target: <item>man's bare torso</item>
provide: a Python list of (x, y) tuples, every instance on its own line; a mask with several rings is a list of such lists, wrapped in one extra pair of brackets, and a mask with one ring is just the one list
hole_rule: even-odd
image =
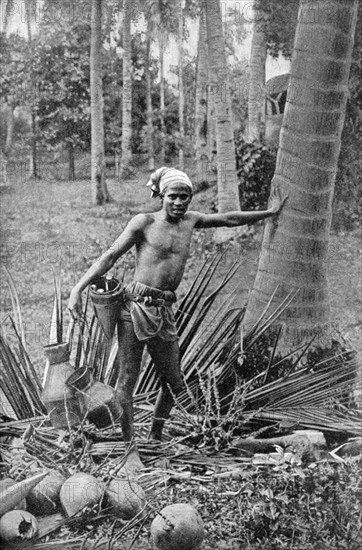
[(142, 215), (136, 243), (136, 259), (135, 280), (152, 287), (164, 290), (176, 290), (182, 278), (189, 252), (192, 232), (197, 222), (197, 214), (193, 212), (187, 212), (183, 218), (174, 223), (166, 220), (161, 217), (159, 212)]

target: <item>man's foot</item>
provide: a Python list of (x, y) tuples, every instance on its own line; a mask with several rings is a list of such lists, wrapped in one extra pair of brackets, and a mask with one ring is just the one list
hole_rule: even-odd
[(155, 443), (161, 443), (162, 440), (161, 433), (156, 433), (153, 431), (151, 431), (148, 436), (148, 440)]
[(148, 440), (155, 441), (159, 443), (162, 439), (162, 434), (165, 422), (165, 420), (163, 419), (154, 418), (152, 422), (150, 431), (148, 436)]

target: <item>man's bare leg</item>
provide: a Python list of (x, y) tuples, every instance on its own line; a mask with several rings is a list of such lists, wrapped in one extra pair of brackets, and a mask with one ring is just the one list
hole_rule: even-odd
[(154, 362), (156, 370), (161, 380), (161, 388), (155, 405), (154, 416), (149, 437), (149, 439), (158, 440), (162, 440), (162, 432), (165, 422), (169, 417), (174, 402), (172, 394), (169, 387), (176, 396), (184, 387), (180, 371), (179, 348), (178, 341), (166, 342), (158, 338), (150, 340), (146, 345)]
[(144, 344), (139, 341), (134, 332), (132, 322), (121, 320), (118, 324), (118, 331), (119, 349), (118, 353), (119, 371), (118, 383), (117, 388), (122, 410), (120, 421), (123, 437), (125, 442), (130, 444), (127, 455), (125, 470), (132, 473), (144, 467), (141, 461), (134, 439), (133, 410), (133, 391), (139, 375)]

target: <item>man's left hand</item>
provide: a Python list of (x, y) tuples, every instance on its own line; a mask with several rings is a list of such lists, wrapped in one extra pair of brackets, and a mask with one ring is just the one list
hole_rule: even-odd
[(279, 216), (279, 215), (285, 204), (288, 198), (288, 196), (283, 196), (281, 193), (279, 186), (275, 185), (270, 196), (270, 205), (268, 209), (270, 213), (274, 216)]

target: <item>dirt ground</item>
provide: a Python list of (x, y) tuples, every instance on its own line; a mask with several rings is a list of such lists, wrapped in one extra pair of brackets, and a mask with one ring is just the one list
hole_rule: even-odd
[[(91, 189), (89, 181), (45, 181), (25, 181), (21, 178), (16, 179), (9, 185), (0, 189), (2, 230), (1, 235), (1, 261), (10, 271), (19, 294), (30, 355), (40, 372), (44, 361), (42, 347), (48, 343), (53, 297), (53, 271), (57, 272), (61, 269), (64, 312), (71, 287), (92, 263), (113, 241), (120, 233), (131, 216), (141, 211), (156, 210), (159, 205), (158, 201), (149, 199), (149, 189), (145, 187), (148, 177), (147, 173), (141, 171), (134, 179), (121, 184), (109, 179), (109, 188), (114, 202), (101, 207), (91, 205)], [(361, 237), (360, 232), (332, 234), (329, 258), (332, 313), (342, 332), (362, 358), (362, 296)], [(262, 233), (262, 226), (258, 226), (253, 236), (245, 237), (231, 247), (221, 268), (220, 276), (241, 255), (242, 263), (236, 278), (240, 284), (240, 304), (244, 304), (255, 277)], [(182, 296), (204, 260), (214, 253), (217, 247), (213, 241), (213, 230), (199, 230), (194, 233), (190, 256), (183, 281), (178, 294)], [(3, 281), (1, 288), (1, 318), (3, 331), (8, 332), (9, 322), (6, 318), (11, 312), (11, 302), (7, 286)], [(192, 205), (194, 209), (209, 211), (213, 192), (207, 191), (195, 195)], [(117, 270), (119, 275), (126, 265), (125, 279), (130, 279), (132, 275), (133, 256), (129, 254), (125, 261), (120, 261)], [(69, 321), (66, 313), (65, 324)]]

